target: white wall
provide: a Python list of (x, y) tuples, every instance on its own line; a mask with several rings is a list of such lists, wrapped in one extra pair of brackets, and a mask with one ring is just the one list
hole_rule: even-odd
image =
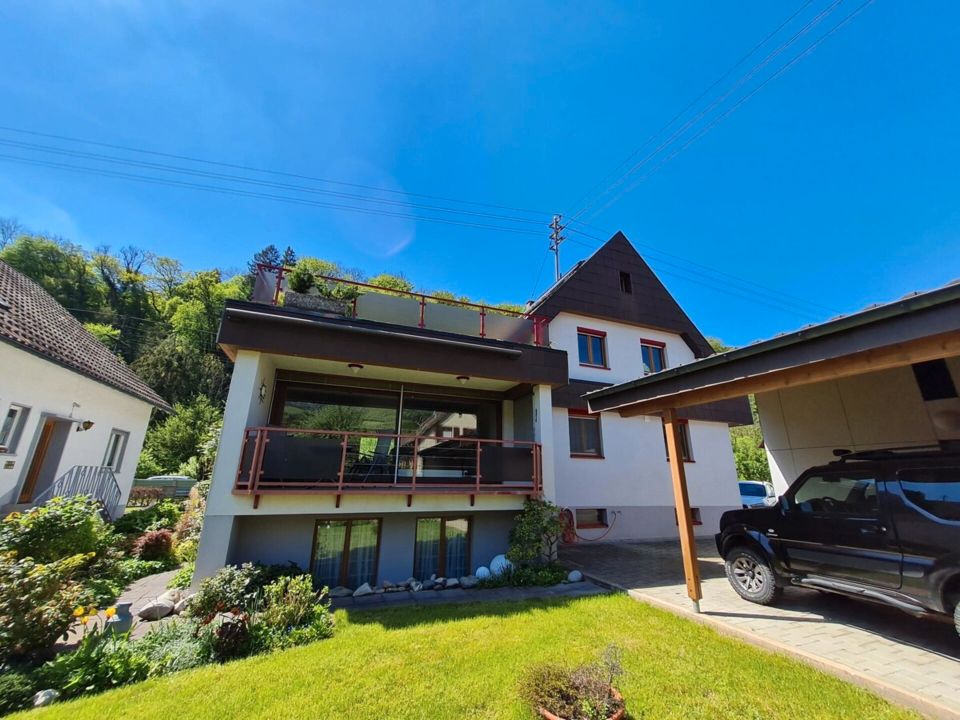
[[(549, 324), (550, 344), (552, 348), (565, 350), (568, 354), (569, 378), (612, 384), (633, 380), (643, 375), (643, 368), (640, 339), (655, 340), (666, 344), (665, 359), (668, 368), (692, 362), (695, 358), (693, 352), (679, 335), (617, 322), (575, 315), (560, 312)], [(577, 334), (578, 326), (606, 332), (607, 369), (580, 366), (579, 360)]]
[[(657, 417), (622, 418), (616, 413), (601, 413), (601, 433), (604, 459), (570, 458), (567, 410), (557, 407), (554, 411), (554, 455), (558, 505), (570, 508), (607, 508), (609, 524), (613, 510), (623, 513), (609, 539), (636, 538), (656, 538), (668, 536), (675, 525), (673, 513), (674, 502), (670, 469), (666, 456), (661, 419)], [(690, 421), (689, 428), (694, 462), (685, 463), (685, 467), (691, 506), (700, 508), (704, 523), (697, 531), (701, 534), (716, 532), (716, 522), (722, 512), (740, 505), (733, 454), (726, 424)], [(649, 522), (650, 518), (658, 515), (668, 520), (667, 524)], [(652, 513), (629, 512), (645, 508), (652, 509)]]
[[(120, 503), (125, 504), (134, 478), (134, 474), (152, 409), (151, 404), (0, 341), (0, 411), (5, 416), (8, 406), (12, 403), (28, 406), (30, 410), (18, 446), (14, 454), (0, 454), (0, 507), (16, 502), (46, 416), (71, 417), (94, 422), (93, 428), (79, 433), (73, 427), (66, 435), (66, 441), (55, 478), (75, 465), (102, 465), (111, 431), (115, 429), (128, 432), (129, 436), (120, 469), (116, 475), (122, 494)], [(72, 403), (78, 403), (80, 408), (73, 408)]]
[[(834, 460), (833, 449), (862, 450), (889, 447), (936, 444), (938, 440), (957, 436), (936, 426), (931, 417), (947, 403), (959, 404), (956, 400), (924, 403), (910, 366), (756, 395), (766, 449), (775, 487), (781, 494), (807, 468)], [(956, 384), (960, 388), (960, 358), (947, 360)]]

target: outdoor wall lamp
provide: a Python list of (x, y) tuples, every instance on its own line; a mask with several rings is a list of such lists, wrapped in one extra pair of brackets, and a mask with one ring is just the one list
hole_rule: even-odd
[(461, 385), (465, 385), (468, 380), (470, 380), (470, 376), (460, 375), (455, 378), (459, 381)]
[(261, 405), (265, 401), (267, 393), (267, 387), (265, 381), (262, 382), (259, 388), (259, 401)]
[(357, 374), (364, 366), (358, 363), (349, 363), (347, 367), (354, 373), (352, 374)]
[(77, 432), (86, 431), (90, 430), (95, 424), (94, 422), (89, 420), (85, 420), (78, 423), (76, 430)]

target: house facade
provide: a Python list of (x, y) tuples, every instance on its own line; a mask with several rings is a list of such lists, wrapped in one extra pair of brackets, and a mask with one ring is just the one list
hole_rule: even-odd
[[(527, 498), (547, 498), (568, 509), (578, 533), (640, 538), (670, 537), (677, 527), (661, 517), (669, 503), (670, 483), (660, 418), (633, 420), (588, 415), (582, 393), (636, 373), (645, 357), (652, 369), (710, 352), (709, 347), (625, 238), (618, 234), (522, 314), (322, 278), (323, 302), (286, 291), (282, 269), (261, 268), (254, 302), (228, 302), (218, 341), (235, 363), (197, 563), (197, 579), (237, 562), (293, 563), (310, 570), (321, 584), (354, 588), (366, 582), (469, 574), (506, 550), (513, 519)], [(702, 488), (694, 495), (706, 516), (737, 504), (737, 488), (725, 417), (689, 417), (691, 459), (702, 461)], [(619, 298), (621, 275), (612, 275), (611, 298), (631, 312), (614, 312), (594, 298), (592, 314), (577, 304), (581, 285), (594, 284), (593, 296), (608, 292), (590, 278), (612, 263), (631, 277), (633, 294)], [(649, 304), (659, 309), (659, 325), (641, 309)]]
[(167, 404), (35, 282), (0, 261), (0, 458), (0, 510), (7, 511), (30, 507), (56, 495), (90, 494), (103, 503), (108, 514), (115, 516), (124, 510), (149, 420), (154, 409), (170, 410)]

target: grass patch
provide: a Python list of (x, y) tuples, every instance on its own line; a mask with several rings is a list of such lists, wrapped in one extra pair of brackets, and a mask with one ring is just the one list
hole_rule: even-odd
[(918, 717), (860, 689), (801, 664), (724, 637), (710, 629), (618, 595), (568, 600), (472, 604), (370, 611), (337, 611), (338, 631), (333, 639), (279, 653), (182, 673), (29, 713), (32, 720), (110, 720), (116, 718), (218, 719), (223, 718), (392, 718), (396, 719), (531, 718), (517, 696), (518, 679), (525, 668), (540, 661), (557, 660), (573, 663), (595, 660), (610, 641), (623, 647), (625, 675), (620, 685), (632, 719), (766, 720), (853, 717), (863, 720)]

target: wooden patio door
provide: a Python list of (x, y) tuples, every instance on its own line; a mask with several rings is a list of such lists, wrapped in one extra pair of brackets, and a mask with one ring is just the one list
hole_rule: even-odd
[(28, 503), (32, 501), (35, 488), (47, 454), (56, 426), (56, 421), (52, 419), (46, 419), (25, 480), (18, 499), (18, 503)]

